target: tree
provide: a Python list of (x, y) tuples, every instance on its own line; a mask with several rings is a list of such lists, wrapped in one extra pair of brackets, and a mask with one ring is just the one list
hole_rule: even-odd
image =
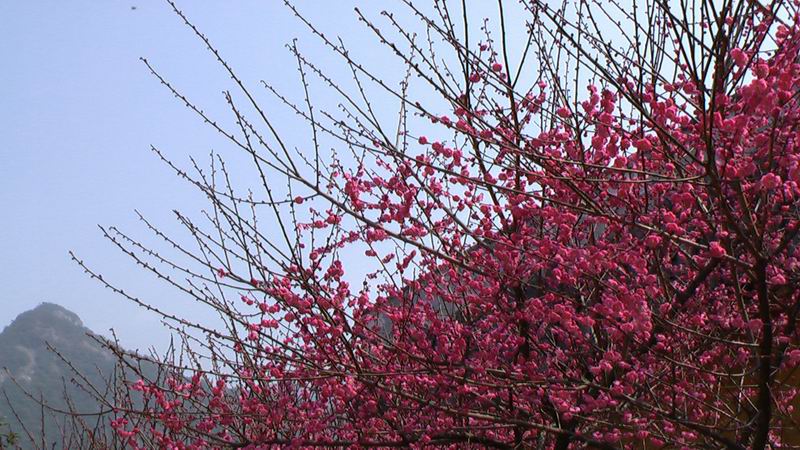
[[(210, 171), (185, 169), (155, 150), (176, 172), (207, 195), (211, 207), (204, 225), (178, 214), (198, 246), (193, 250), (146, 222), (178, 255), (173, 257), (113, 228), (105, 234), (142, 266), (225, 318), (227, 329), (211, 328), (156, 309), (98, 276), (109, 287), (164, 316), (184, 339), (184, 352), (158, 361), (168, 376), (125, 381), (145, 398), (144, 408), (118, 402), (112, 426), (131, 447), (278, 447), (641, 448), (797, 448), (797, 390), (800, 341), (797, 330), (800, 267), (798, 197), (800, 193), (800, 42), (797, 1), (704, 0), (611, 2), (498, 2), (495, 17), (477, 25), (467, 2), (436, 1), (426, 7), (409, 0), (400, 2), (410, 21), (389, 13), (375, 21), (356, 10), (363, 24), (407, 70), (399, 85), (393, 85), (286, 4), (352, 72), (352, 83), (340, 83), (294, 47), (304, 98), (298, 103), (265, 83), (276, 100), (309, 126), (307, 147), (293, 152), (270, 116), (207, 37), (173, 4), (175, 11), (229, 73), (238, 92), (225, 94), (236, 123), (230, 130), (202, 111), (146, 62), (160, 82), (249, 159), (262, 184), (242, 196), (221, 158), (215, 158)], [(340, 114), (315, 107), (308, 91), (317, 82), (341, 97)], [(379, 110), (389, 102), (402, 107), (389, 126)], [(282, 242), (265, 238), (265, 223), (279, 231)], [(507, 28), (524, 13), (526, 25), (521, 31)], [(354, 282), (347, 274), (365, 267), (371, 271)], [(333, 153), (320, 142), (335, 142)]]
[(0, 417), (0, 449), (5, 448), (10, 448), (16, 445), (18, 440), (15, 433), (6, 429), (7, 425), (4, 420)]

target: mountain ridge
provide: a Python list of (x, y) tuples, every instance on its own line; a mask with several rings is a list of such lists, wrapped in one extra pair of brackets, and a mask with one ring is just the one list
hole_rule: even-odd
[(114, 369), (117, 360), (114, 354), (99, 344), (98, 340), (103, 338), (86, 327), (78, 315), (55, 303), (43, 302), (36, 307), (20, 314), (0, 332), (0, 421), (4, 421), (12, 431), (19, 436), (21, 442), (47, 435), (49, 441), (56, 442), (65, 418), (49, 414), (42, 420), (42, 407), (30, 395), (42, 397), (48, 405), (60, 409), (72, 409), (84, 413), (99, 412), (100, 406), (97, 400), (78, 387), (75, 381), (77, 371), (91, 383), (103, 386)]

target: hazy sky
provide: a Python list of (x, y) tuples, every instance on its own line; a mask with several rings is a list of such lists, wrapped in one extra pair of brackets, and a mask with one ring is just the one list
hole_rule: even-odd
[[(133, 211), (138, 210), (167, 230), (177, 230), (171, 209), (197, 211), (206, 204), (148, 151), (152, 143), (183, 163), (191, 155), (202, 158), (221, 143), (218, 137), (187, 111), (148, 72), (138, 58), (146, 57), (187, 94), (212, 113), (226, 114), (221, 91), (232, 88), (229, 81), (200, 43), (163, 1), (21, 1), (0, 1), (0, 183), (0, 329), (22, 312), (44, 301), (55, 302), (75, 311), (91, 329), (104, 334), (113, 326), (125, 345), (142, 348), (165, 341), (168, 334), (154, 315), (142, 310), (89, 279), (67, 255), (71, 249), (99, 272), (137, 295), (171, 311), (193, 313), (191, 304), (140, 270), (103, 238), (96, 224), (114, 225), (143, 237), (149, 236)], [(178, 1), (180, 7), (216, 43), (246, 81), (258, 89), (258, 80), (266, 79), (294, 90), (299, 87), (292, 57), (283, 46), (296, 36), (309, 43), (310, 56), (329, 57), (278, 0), (226, 2)], [(335, 34), (357, 27), (350, 1), (298, 1), (299, 6), (321, 26)]]
[[(206, 162), (210, 150), (223, 150), (227, 145), (153, 78), (138, 57), (147, 57), (167, 78), (210, 114), (230, 118), (221, 91), (234, 88), (227, 75), (163, 0), (49, 1), (7, 0), (0, 3), (0, 198), (0, 328), (19, 314), (44, 301), (58, 303), (77, 313), (92, 330), (108, 335), (109, 328), (115, 329), (123, 344), (134, 349), (167, 343), (168, 333), (156, 316), (135, 306), (87, 277), (67, 255), (70, 249), (110, 281), (165, 310), (208, 322), (214, 319), (140, 269), (102, 237), (97, 225), (114, 225), (146, 241), (150, 236), (133, 211), (138, 210), (166, 231), (179, 231), (172, 209), (195, 213), (207, 204), (148, 150), (153, 144), (179, 162), (186, 163), (190, 154)], [(294, 18), (280, 0), (210, 2), (181, 0), (177, 3), (196, 25), (215, 43), (243, 79), (268, 106), (275, 102), (258, 83), (264, 78), (301, 101), (296, 62), (284, 46), (296, 37), (305, 54), (328, 70), (337, 59)], [(384, 50), (357, 20), (352, 8), (356, 3), (372, 18), (386, 2), (342, 0), (307, 0), (295, 2), (305, 15), (330, 36), (339, 35), (364, 62), (387, 71), (387, 77), (402, 78), (402, 67), (395, 74), (390, 68), (394, 58)], [(277, 118), (282, 130), (297, 142), (307, 142), (308, 129), (293, 126), (285, 110)], [(479, 17), (494, 14), (493, 2), (475, 2)]]

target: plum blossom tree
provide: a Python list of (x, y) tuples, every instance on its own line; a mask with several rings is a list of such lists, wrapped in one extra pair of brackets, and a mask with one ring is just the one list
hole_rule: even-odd
[[(800, 447), (798, 415), (800, 279), (800, 38), (798, 1), (683, 0), (496, 3), (495, 16), (480, 22), (467, 1), (399, 2), (401, 11), (374, 18), (355, 10), (363, 24), (406, 71), (395, 85), (288, 5), (306, 28), (350, 69), (350, 82), (342, 83), (291, 45), (300, 73), (300, 102), (265, 83), (266, 90), (308, 127), (308, 138), (299, 152), (291, 149), (272, 117), (211, 42), (176, 6), (175, 11), (231, 76), (237, 92), (225, 94), (236, 124), (228, 129), (189, 100), (145, 61), (162, 84), (249, 159), (260, 183), (243, 195), (220, 157), (207, 169), (186, 170), (156, 150), (168, 165), (207, 196), (210, 206), (203, 223), (178, 215), (198, 247), (192, 248), (145, 222), (176, 254), (171, 256), (111, 227), (107, 236), (138, 263), (195, 300), (219, 312), (227, 327), (210, 327), (158, 309), (98, 276), (107, 286), (163, 316), (184, 339), (184, 351), (158, 360), (162, 376), (119, 381), (146, 401), (112, 403), (114, 438), (132, 448), (423, 447), (476, 448), (681, 448), (772, 449)], [(317, 108), (308, 92), (318, 84), (340, 97), (339, 111)], [(385, 104), (401, 106), (393, 121), (384, 120)]]

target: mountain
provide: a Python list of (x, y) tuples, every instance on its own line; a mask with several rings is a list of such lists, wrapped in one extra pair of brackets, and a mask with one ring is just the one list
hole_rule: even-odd
[[(80, 372), (94, 386), (104, 386), (114, 370), (116, 359), (112, 352), (104, 348), (94, 339), (95, 335), (85, 326), (76, 314), (56, 304), (43, 303), (34, 309), (21, 314), (0, 333), (0, 420), (19, 436), (22, 443), (34, 438), (40, 446), (44, 435), (45, 442), (58, 443), (61, 436), (69, 431), (62, 431), (62, 426), (66, 423), (64, 415), (52, 414), (44, 409), (25, 392), (42, 399), (50, 406), (64, 410), (70, 409), (66, 400), (68, 397), (74, 411), (82, 413), (97, 413), (100, 409), (99, 403), (74, 381)], [(93, 416), (86, 416), (88, 422), (92, 421)], [(19, 422), (25, 423), (24, 429)]]

